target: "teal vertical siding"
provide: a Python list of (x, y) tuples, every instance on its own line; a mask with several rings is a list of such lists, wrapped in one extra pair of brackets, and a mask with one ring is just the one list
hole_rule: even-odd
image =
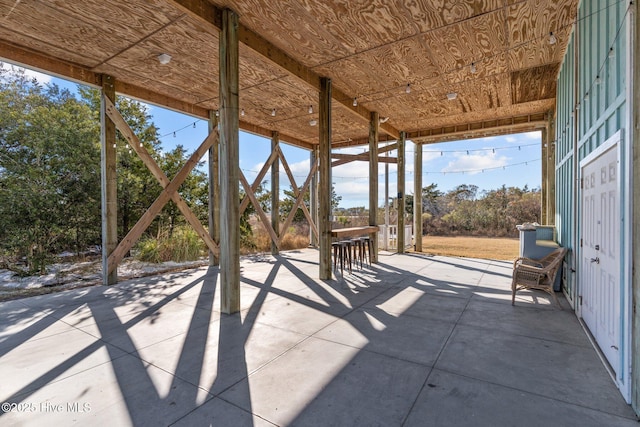
[[(575, 130), (575, 116), (573, 112), (575, 103), (575, 33), (572, 32), (565, 57), (558, 78), (557, 92), (555, 149), (556, 153), (556, 216), (555, 221), (557, 229), (557, 236), (559, 244), (573, 252), (574, 240), (574, 152)], [(574, 267), (572, 261), (572, 253), (570, 251), (569, 262), (564, 272), (565, 279), (564, 286), (569, 299), (573, 303), (575, 292), (575, 275), (570, 272)]]
[[(624, 126), (626, 115), (626, 15), (629, 1), (615, 1), (583, 0), (580, 4), (577, 23), (568, 46), (558, 78), (556, 113), (556, 220), (559, 244), (570, 249), (569, 268), (575, 269), (574, 246), (580, 233), (579, 214), (580, 202), (574, 203), (577, 165), (582, 160)], [(575, 294), (576, 273), (568, 273), (564, 285), (567, 293), (572, 301)], [(577, 147), (577, 158), (574, 149), (574, 143)], [(609, 54), (613, 47), (613, 55)]]

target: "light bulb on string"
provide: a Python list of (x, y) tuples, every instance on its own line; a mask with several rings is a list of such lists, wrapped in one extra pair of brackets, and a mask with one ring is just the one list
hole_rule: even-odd
[(359, 104), (358, 103), (356, 96), (355, 98), (354, 96), (352, 105), (355, 107)]
[(405, 94), (406, 92), (407, 94), (411, 93), (411, 88), (409, 82), (406, 86), (405, 90)]
[(470, 66), (470, 70), (471, 74), (475, 74), (477, 71), (477, 69), (475, 63), (472, 62)]
[(550, 32), (549, 37), (549, 43), (550, 45), (554, 45), (557, 41), (557, 39), (553, 32)]
[(308, 109), (308, 113), (311, 114), (313, 113), (313, 108), (311, 104)]
[(245, 110), (243, 109), (241, 109), (241, 116), (244, 117), (245, 115)]
[(274, 109), (276, 108), (272, 109), (271, 114), (271, 116), (275, 117), (276, 115), (276, 109)]

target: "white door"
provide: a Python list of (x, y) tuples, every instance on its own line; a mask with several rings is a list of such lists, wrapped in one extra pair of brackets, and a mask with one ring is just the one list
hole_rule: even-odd
[(620, 224), (618, 143), (582, 166), (582, 214), (581, 229), (582, 233), (579, 290), (582, 299), (581, 314), (585, 322), (614, 371), (619, 373), (620, 324), (621, 320), (620, 311)]

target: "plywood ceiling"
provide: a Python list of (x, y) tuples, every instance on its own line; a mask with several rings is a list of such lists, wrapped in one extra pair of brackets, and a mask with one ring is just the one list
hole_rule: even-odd
[[(374, 111), (388, 119), (383, 130), (390, 140), (400, 130), (414, 136), (437, 134), (445, 128), (478, 128), (472, 124), (498, 120), (502, 123), (528, 116), (541, 118), (555, 105), (556, 77), (576, 14), (578, 0), (417, 0), (409, 2), (401, 0), (308, 0), (297, 2), (266, 0), (45, 0), (0, 0), (0, 58), (95, 85), (103, 74), (115, 76), (118, 92), (202, 117), (218, 107), (218, 31), (215, 21), (225, 7), (237, 12), (247, 37), (240, 49), (240, 105), (245, 111), (240, 127), (266, 136), (277, 130), (283, 140), (308, 148), (317, 143), (318, 129), (308, 123), (317, 119), (318, 88), (309, 82), (316, 76), (331, 77), (334, 89), (332, 141), (337, 145), (365, 142), (368, 134), (368, 113)], [(163, 52), (172, 55), (171, 63), (161, 66), (156, 57)], [(263, 54), (277, 52), (275, 63)], [(556, 36), (556, 44), (549, 44), (550, 31)], [(447, 94), (456, 92), (456, 100), (447, 100)], [(353, 98), (357, 99), (359, 107), (352, 107)], [(283, 58), (292, 67), (282, 67)]]

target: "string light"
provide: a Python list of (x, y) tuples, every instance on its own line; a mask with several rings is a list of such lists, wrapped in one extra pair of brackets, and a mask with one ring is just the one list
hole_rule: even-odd
[(613, 47), (610, 47), (609, 53), (608, 54), (608, 58), (611, 59), (615, 57), (615, 53)]
[(276, 115), (276, 109), (274, 109), (276, 108), (272, 109), (271, 114), (271, 116), (275, 117)]
[(476, 66), (474, 62), (472, 62), (470, 66), (470, 70), (471, 74), (475, 74), (477, 71), (477, 70)]
[(313, 113), (313, 109), (312, 105), (309, 105), (308, 112), (308, 114), (312, 114)]
[(356, 96), (355, 98), (354, 96), (352, 105), (355, 107), (359, 104), (358, 103)]
[[(486, 152), (491, 151), (494, 155), (497, 149), (498, 150), (514, 149), (516, 146), (501, 146), (499, 147), (483, 148), (476, 149), (444, 150), (423, 150), (423, 153), (437, 153), (439, 152), (441, 156), (445, 153), (464, 153), (469, 154), (472, 152)], [(522, 147), (526, 147), (539, 146), (539, 143), (533, 143), (520, 145), (519, 144), (518, 148), (520, 151)]]
[(552, 33), (554, 32), (550, 32), (549, 37), (549, 44), (552, 45), (556, 44), (557, 40), (556, 36)]
[(410, 94), (411, 92), (411, 88), (409, 82), (406, 86), (405, 91), (405, 93)]
[(245, 115), (245, 110), (243, 109), (241, 109), (241, 116), (244, 117)]

